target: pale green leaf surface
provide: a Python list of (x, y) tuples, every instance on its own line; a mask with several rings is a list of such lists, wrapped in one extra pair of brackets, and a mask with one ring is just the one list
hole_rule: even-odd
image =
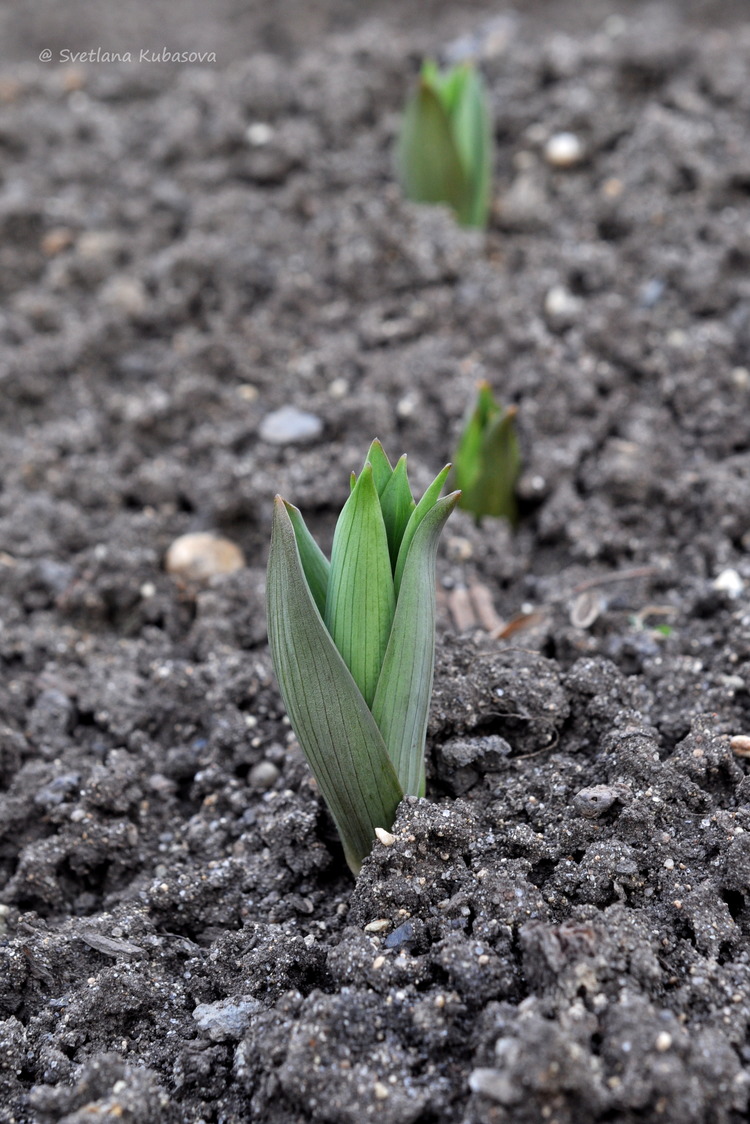
[(521, 460), (519, 443), (515, 425), (515, 407), (507, 410), (490, 424), (484, 436), (481, 452), (481, 470), (474, 484), (478, 509), (475, 513), (507, 518), (514, 526), (518, 519), (517, 505), (515, 497), (515, 486), (519, 474)]
[(466, 416), (455, 457), (455, 464), (451, 484), (463, 491), (459, 506), (478, 515), (487, 514), (478, 510), (481, 506), (481, 490), (479, 483), (483, 469), (483, 460), (486, 435), (491, 422), (502, 413), (501, 409), (494, 398), (491, 386), (485, 379), (478, 383), (476, 400)]
[(451, 117), (451, 123), (454, 139), (469, 185), (464, 209), (458, 212), (459, 220), (467, 226), (485, 227), (490, 200), (492, 151), (492, 130), (483, 80), (472, 66), (466, 69), (464, 80), (459, 89)]
[(424, 794), (424, 746), (433, 678), (435, 634), (435, 566), (438, 541), (445, 522), (458, 501), (459, 493), (453, 493), (433, 505), (426, 513), (415, 531), (404, 569), (391, 635), (372, 707), (372, 713), (383, 736), (389, 754), (404, 792), (420, 796)]
[(402, 538), (415, 504), (408, 481), (406, 462), (406, 453), (399, 460), (380, 496), (380, 503), (386, 530), (392, 569), (395, 567)]
[(336, 823), (350, 867), (356, 873), (373, 846), (375, 827), (391, 827), (402, 792), (376, 723), (325, 626), (305, 579), (293, 525), (283, 501), (278, 496), (275, 504), (267, 584), (267, 604), (269, 643), (281, 693), (293, 728)]
[(319, 612), (323, 615), (325, 610), (330, 565), (328, 560), (309, 531), (299, 509), (283, 500), (293, 527), (304, 573)]
[(483, 435), (483, 430), (478, 410), (475, 406), (465, 424), (460, 437), (454, 460), (454, 468), (452, 480), (456, 487), (462, 490), (463, 495), (460, 507), (465, 507), (480, 470), (480, 458)]
[(409, 101), (404, 116), (396, 152), (397, 172), (407, 198), (415, 202), (436, 203), (448, 203), (457, 211), (465, 205), (469, 186), (461, 160), (456, 148), (448, 117), (437, 93), (422, 79), (418, 90)]
[(337, 521), (332, 548), (325, 617), (325, 623), (339, 651), (369, 707), (373, 699), (392, 624), (395, 598), (386, 531), (370, 464), (362, 471)]
[(399, 598), (403, 572), (412, 542), (417, 529), (428, 512), (433, 508), (436, 503), (450, 471), (452, 465), (446, 465), (427, 489), (411, 514), (402, 538), (394, 575), (394, 583), (396, 598)]

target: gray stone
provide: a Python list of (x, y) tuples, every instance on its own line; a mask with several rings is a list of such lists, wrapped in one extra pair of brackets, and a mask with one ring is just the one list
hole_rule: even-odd
[(323, 424), (320, 418), (315, 415), (298, 409), (292, 406), (285, 406), (265, 416), (260, 425), (259, 432), (260, 438), (268, 443), (280, 445), (309, 442), (314, 440), (322, 434)]
[(259, 1001), (250, 995), (241, 997), (229, 998), (212, 1003), (199, 1004), (193, 1011), (193, 1017), (201, 1031), (207, 1035), (213, 1042), (234, 1041), (239, 1040), (249, 1027), (252, 1016), (264, 1009)]

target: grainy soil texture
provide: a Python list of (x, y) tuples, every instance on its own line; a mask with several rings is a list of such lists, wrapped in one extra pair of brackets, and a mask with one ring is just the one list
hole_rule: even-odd
[[(741, 1124), (750, 1098), (750, 17), (745, 4), (535, 3), (525, 6), (258, 3), (89, 5), (7, 5), (0, 16), (0, 1114), (4, 1124), (362, 1124)], [(327, 551), (350, 476), (377, 435), (393, 458), (406, 451), (417, 493), (450, 457), (479, 379), (515, 408), (523, 454), (519, 529), (459, 512), (450, 519), (438, 558), (438, 650), (427, 746), (428, 798), (401, 804), (391, 847), (378, 843), (355, 883), (283, 709), (267, 650), (264, 587), (273, 494), (298, 504)], [(424, 56), (477, 58), (491, 98), (496, 144), (492, 216), (487, 233), (460, 229), (445, 209), (405, 203), (393, 179), (392, 152), (402, 106)], [(226, 540), (200, 570), (166, 552), (189, 532)], [(162, 49), (216, 53), (215, 63), (139, 60)], [(71, 59), (99, 48), (131, 59)]]

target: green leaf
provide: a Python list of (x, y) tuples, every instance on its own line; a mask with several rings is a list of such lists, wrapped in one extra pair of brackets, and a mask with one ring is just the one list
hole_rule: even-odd
[(492, 150), (492, 126), (488, 109), (488, 101), (481, 76), (473, 67), (467, 66), (451, 114), (451, 125), (454, 139), (469, 185), (464, 207), (457, 211), (458, 220), (466, 226), (479, 227), (486, 226), (491, 194)]
[(469, 190), (469, 183), (455, 143), (448, 116), (437, 92), (422, 78), (418, 89), (407, 104), (396, 152), (397, 172), (407, 198), (415, 202), (434, 203), (447, 203), (457, 211), (465, 205)]
[(382, 734), (404, 793), (424, 796), (424, 747), (434, 667), (435, 627), (435, 566), (438, 541), (443, 526), (460, 498), (456, 492), (435, 503), (426, 513), (415, 531), (405, 564), (391, 635), (372, 707), (372, 713)]
[(325, 622), (336, 645), (369, 707), (373, 699), (393, 619), (395, 598), (386, 530), (374, 481), (372, 468), (368, 463), (362, 471), (338, 519), (333, 541), (325, 616)]
[(514, 527), (519, 519), (515, 494), (515, 485), (519, 474), (521, 461), (520, 448), (515, 426), (516, 407), (510, 407), (491, 423), (484, 437), (481, 454), (481, 470), (474, 484), (478, 507), (482, 514), (507, 518)]
[(503, 410), (495, 400), (489, 383), (483, 381), (478, 384), (476, 400), (466, 419), (455, 457), (455, 465), (451, 483), (461, 489), (462, 495), (459, 506), (463, 509), (472, 512), (478, 520), (485, 516), (506, 517), (515, 527), (518, 517), (515, 488), (521, 465), (520, 449), (515, 424), (516, 406)]
[(369, 463), (373, 471), (373, 477), (378, 495), (382, 494), (393, 473), (393, 469), (380, 441), (376, 439), (371, 443), (363, 468)]
[(416, 531), (428, 512), (434, 507), (451, 469), (451, 465), (446, 465), (427, 489), (411, 514), (402, 538), (394, 575), (394, 585), (396, 598), (399, 598), (403, 572), (408, 554)]
[(323, 615), (325, 610), (330, 564), (328, 560), (309, 531), (299, 510), (290, 503), (283, 501), (293, 527), (304, 573), (319, 612)]
[(278, 496), (275, 503), (267, 584), (267, 603), (269, 642), (281, 693), (293, 728), (336, 823), (350, 867), (356, 873), (372, 847), (376, 827), (391, 828), (402, 791), (376, 723), (325, 626), (306, 581), (293, 524), (283, 500)]
[(395, 568), (402, 538), (415, 504), (408, 481), (406, 462), (406, 453), (399, 460), (380, 496), (380, 502), (386, 529), (392, 570)]

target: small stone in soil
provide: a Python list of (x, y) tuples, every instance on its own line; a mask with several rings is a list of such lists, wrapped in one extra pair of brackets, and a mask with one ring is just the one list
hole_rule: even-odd
[(730, 748), (735, 755), (741, 757), (750, 757), (750, 736), (746, 735), (735, 735), (730, 738)]
[(165, 558), (165, 567), (168, 573), (188, 579), (197, 581), (206, 580), (216, 575), (231, 573), (243, 568), (246, 564), (243, 552), (235, 543), (208, 532), (196, 532), (180, 536), (170, 545)]
[(389, 927), (390, 923), (389, 919), (381, 918), (372, 921), (365, 925), (364, 930), (366, 932), (379, 933)]
[(217, 1042), (239, 1040), (247, 1029), (253, 1015), (262, 1010), (261, 1002), (250, 996), (230, 998), (211, 1003), (199, 1004), (193, 1011), (193, 1017), (199, 1028), (213, 1041)]
[(624, 793), (623, 786), (616, 785), (612, 786), (601, 784), (582, 789), (576, 794), (573, 800), (573, 806), (579, 814), (587, 818), (598, 818), (611, 808), (618, 800), (622, 800)]
[(722, 571), (712, 583), (715, 590), (725, 593), (729, 598), (734, 599), (738, 598), (742, 593), (744, 589), (744, 583), (738, 572), (733, 569), (729, 568)]
[(550, 137), (545, 146), (544, 155), (547, 163), (554, 167), (561, 168), (570, 168), (580, 163), (584, 155), (584, 147), (579, 137), (575, 134), (568, 132), (561, 132)]
[(260, 425), (259, 435), (262, 440), (270, 444), (283, 445), (297, 443), (303, 443), (315, 440), (322, 432), (323, 424), (320, 418), (315, 415), (298, 409), (292, 406), (285, 406), (265, 416)]
[(398, 927), (384, 939), (384, 946), (387, 948), (398, 948), (405, 944), (413, 938), (414, 934), (414, 927), (411, 922), (407, 921)]
[(581, 312), (583, 305), (581, 299), (574, 295), (563, 285), (554, 286), (547, 292), (544, 302), (544, 311), (547, 319), (553, 327), (561, 328), (569, 326), (575, 322)]
[(279, 770), (276, 765), (269, 761), (261, 761), (253, 767), (250, 771), (248, 779), (250, 786), (257, 789), (267, 789), (271, 788), (278, 778), (280, 774)]

